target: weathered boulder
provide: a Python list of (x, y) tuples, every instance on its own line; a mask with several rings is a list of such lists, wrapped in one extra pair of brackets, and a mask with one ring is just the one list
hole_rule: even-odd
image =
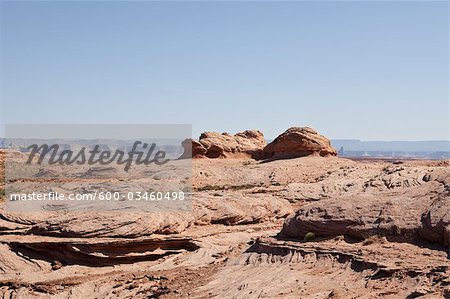
[(440, 198), (433, 203), (427, 212), (423, 215), (422, 220), (422, 226), (420, 230), (419, 229), (419, 234), (422, 238), (434, 243), (440, 243), (446, 245), (450, 245), (450, 196)]
[[(418, 237), (429, 242), (445, 245), (449, 245), (450, 229), (450, 174), (445, 167), (434, 170), (428, 180), (411, 184), (412, 178), (421, 176), (418, 172), (405, 169), (393, 172), (388, 171), (381, 174), (383, 185), (379, 187), (371, 187), (366, 183), (362, 189), (363, 193), (329, 197), (303, 205), (295, 214), (287, 218), (280, 234), (285, 237), (301, 239), (309, 232), (321, 237), (332, 237), (340, 235), (346, 235), (359, 239), (364, 239), (373, 235), (382, 235), (392, 240), (405, 241), (411, 241)], [(406, 184), (396, 184), (401, 181)], [(372, 178), (371, 182), (378, 182)]]
[(433, 174), (428, 176), (427, 180), (438, 182), (443, 189), (442, 193), (441, 191), (433, 190), (439, 194), (422, 217), (422, 226), (418, 233), (422, 238), (434, 243), (440, 243), (446, 245), (450, 245), (450, 171), (443, 167), (440, 171), (434, 171)]
[(307, 127), (293, 127), (290, 128), (280, 135), (272, 142), (264, 148), (264, 158), (291, 158), (311, 155), (328, 156), (336, 156), (336, 150), (332, 147), (329, 139), (319, 134), (311, 128)]
[(198, 141), (196, 140), (192, 140), (192, 157), (197, 158), (195, 157), (200, 157), (204, 156), (207, 152), (206, 148)]
[(199, 158), (204, 157), (207, 151), (204, 147), (199, 141), (195, 140), (188, 138), (190, 139), (185, 139), (182, 143), (182, 145), (184, 149), (184, 151), (182, 155), (179, 159)]
[(226, 133), (207, 132), (202, 133), (198, 141), (192, 140), (192, 157), (197, 158), (201, 157), (216, 158), (243, 157), (252, 157), (255, 153), (260, 152), (267, 144), (261, 131), (253, 130), (248, 130), (234, 135)]
[(377, 198), (371, 195), (364, 196), (360, 195), (358, 196), (333, 198), (320, 201), (305, 205), (285, 221), (281, 234), (288, 237), (303, 239), (308, 232), (312, 232), (317, 236), (328, 237), (332, 237), (340, 235), (347, 235), (359, 239), (364, 239), (373, 235), (380, 235), (404, 241), (411, 240), (421, 226), (421, 219), (422, 215), (433, 201), (430, 197), (424, 197), (419, 200), (406, 196), (399, 196), (394, 198), (384, 197)]

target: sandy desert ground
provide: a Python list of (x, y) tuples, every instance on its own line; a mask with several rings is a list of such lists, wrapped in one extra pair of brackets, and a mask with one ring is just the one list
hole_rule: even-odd
[[(449, 251), (450, 215), (450, 161), (355, 161), (334, 157), (304, 157), (264, 162), (247, 159), (193, 159), (193, 208), (191, 212), (124, 213), (88, 212), (74, 214), (57, 212), (39, 213), (15, 213), (2, 210), (0, 217), (0, 293), (3, 298), (417, 298), (450, 298), (450, 268)], [(315, 239), (307, 242), (303, 237), (309, 232), (315, 233)]]

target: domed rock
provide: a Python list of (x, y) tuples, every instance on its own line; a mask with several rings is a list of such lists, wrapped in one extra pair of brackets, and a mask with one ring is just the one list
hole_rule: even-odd
[(311, 155), (330, 156), (336, 156), (336, 150), (332, 147), (329, 139), (317, 133), (314, 129), (307, 127), (294, 127), (290, 128), (280, 135), (272, 142), (265, 147), (263, 154), (264, 158), (291, 158)]

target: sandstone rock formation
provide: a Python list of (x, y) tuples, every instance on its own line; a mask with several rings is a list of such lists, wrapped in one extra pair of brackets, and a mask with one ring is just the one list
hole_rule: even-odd
[(207, 132), (202, 133), (198, 141), (190, 139), (186, 139), (183, 143), (185, 151), (181, 158), (186, 158), (190, 157), (197, 158), (207, 157), (207, 158), (250, 157), (258, 160), (265, 159), (292, 158), (311, 155), (326, 156), (336, 156), (336, 151), (331, 145), (330, 141), (325, 137), (319, 134), (311, 128), (307, 127), (292, 127), (277, 137), (274, 141), (267, 145), (263, 135), (260, 131), (254, 130), (249, 130), (233, 135), (226, 133)]
[[(326, 159), (310, 156), (299, 159), (284, 159), (266, 163), (245, 159), (193, 159), (192, 164), (192, 187), (194, 191), (191, 211), (177, 212), (130, 213), (125, 211), (68, 213), (63, 210), (50, 210), (39, 213), (23, 213), (5, 210), (0, 202), (0, 298), (91, 298), (93, 293), (99, 298), (347, 298), (450, 298), (450, 263), (447, 244), (450, 221), (450, 164), (446, 161), (403, 161), (402, 165), (384, 161), (355, 161), (334, 157)], [(139, 187), (143, 178), (152, 174), (145, 169), (137, 178), (126, 179), (113, 170), (109, 170), (106, 181), (115, 189), (120, 182)], [(58, 182), (57, 190), (75, 190), (79, 188), (76, 176), (73, 181)], [(317, 237), (305, 243), (302, 237), (311, 230)], [(101, 177), (94, 177), (88, 181), (94, 186), (106, 180)], [(32, 187), (38, 178), (33, 177), (24, 181)], [(279, 235), (281, 228), (284, 236)]]
[[(361, 187), (361, 191), (356, 194), (341, 193), (337, 192), (331, 196), (310, 203), (303, 206), (293, 215), (286, 219), (281, 235), (288, 237), (301, 239), (309, 232), (314, 232), (316, 236), (331, 237), (342, 235), (346, 235), (362, 240), (374, 235), (385, 236), (390, 240), (410, 242), (418, 237), (429, 242), (449, 245), (450, 227), (450, 172), (445, 168), (434, 169), (432, 175), (401, 167), (385, 167), (382, 172), (364, 183)], [(352, 182), (347, 190), (355, 187), (355, 181)], [(351, 177), (347, 174), (346, 178), (349, 182)]]
[(191, 140), (192, 144), (191, 146), (192, 148), (192, 157), (195, 158), (200, 158), (206, 155), (207, 151), (207, 150), (199, 141), (195, 140)]
[(336, 150), (332, 147), (329, 139), (319, 134), (311, 128), (307, 127), (294, 127), (290, 128), (280, 135), (272, 142), (264, 148), (264, 158), (289, 158), (306, 156), (310, 155), (331, 156), (336, 156)]
[(246, 157), (252, 157), (257, 152), (261, 151), (266, 144), (263, 134), (257, 130), (248, 130), (235, 134), (234, 136), (227, 133), (206, 132), (201, 134), (199, 141), (192, 140), (192, 157), (197, 158), (203, 157), (212, 158)]
[(190, 139), (185, 139), (182, 143), (183, 149), (184, 147), (184, 151), (180, 159), (182, 159), (199, 158), (204, 157), (207, 151), (206, 149), (199, 141), (195, 140), (188, 138)]

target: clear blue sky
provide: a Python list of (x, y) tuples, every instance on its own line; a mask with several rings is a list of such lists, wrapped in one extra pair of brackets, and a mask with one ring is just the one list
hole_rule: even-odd
[(330, 138), (356, 138), (366, 140), (423, 140), (450, 139), (449, 72), (449, 6), (448, 2), (176, 2), (5, 2), (1, 3), (2, 123), (192, 123), (194, 138), (202, 131), (234, 132), (256, 128), (262, 130), (268, 138), (273, 138), (291, 126), (311, 126)]

